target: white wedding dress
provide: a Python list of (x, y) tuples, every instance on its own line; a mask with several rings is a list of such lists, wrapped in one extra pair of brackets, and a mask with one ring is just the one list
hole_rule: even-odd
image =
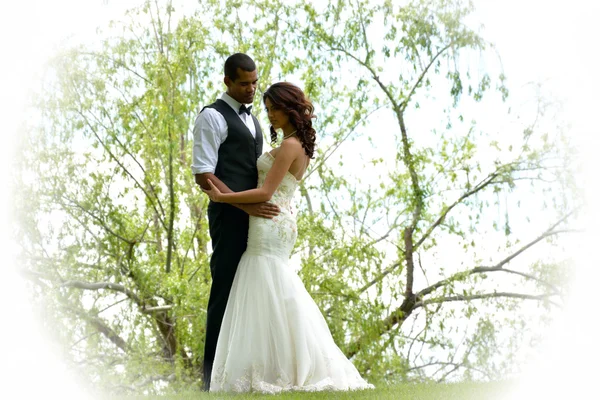
[[(335, 344), (325, 320), (297, 274), (289, 267), (289, 258), (297, 236), (296, 221), (289, 208), (298, 182), (289, 171), (270, 200), (280, 207), (281, 213), (273, 219), (250, 217), (247, 249), (240, 261), (232, 286), (218, 339), (211, 379), (210, 391), (278, 393), (284, 391), (358, 390), (374, 387), (363, 379), (353, 365)], [(262, 185), (274, 159), (268, 152), (260, 156), (257, 162), (258, 170), (258, 186)]]

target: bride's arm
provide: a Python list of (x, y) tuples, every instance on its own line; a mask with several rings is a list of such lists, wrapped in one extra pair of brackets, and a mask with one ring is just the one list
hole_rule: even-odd
[(256, 203), (269, 201), (275, 191), (282, 181), (293, 162), (299, 156), (299, 150), (303, 152), (302, 146), (299, 142), (290, 140), (283, 141), (275, 159), (272, 167), (267, 174), (265, 181), (262, 187), (245, 191), (233, 193), (221, 193), (217, 187), (209, 180), (211, 190), (205, 192), (210, 196), (213, 201), (227, 203)]

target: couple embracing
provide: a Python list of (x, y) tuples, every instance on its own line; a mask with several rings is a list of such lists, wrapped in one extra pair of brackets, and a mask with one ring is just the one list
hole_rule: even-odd
[(296, 220), (290, 209), (295, 191), (314, 155), (316, 134), (312, 126), (313, 106), (298, 86), (285, 82), (275, 83), (266, 90), (262, 99), (271, 124), (270, 135), (273, 145), (277, 139), (277, 130), (284, 132), (280, 146), (262, 154), (263, 136), (259, 123), (247, 105), (253, 103), (258, 78), (256, 65), (249, 56), (238, 52), (225, 60), (224, 81), (228, 89), (217, 101), (203, 108), (195, 120), (192, 170), (197, 183), (210, 198), (208, 209), (209, 227), (213, 250), (210, 262), (212, 283), (208, 306), (204, 363), (204, 388), (211, 391), (277, 393), (283, 391), (353, 390), (371, 388), (334, 342), (325, 319), (298, 276), (289, 265), (289, 258), (297, 237)]

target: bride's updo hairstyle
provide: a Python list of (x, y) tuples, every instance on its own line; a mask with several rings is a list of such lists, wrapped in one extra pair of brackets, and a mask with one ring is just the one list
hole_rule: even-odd
[[(315, 118), (313, 105), (300, 88), (288, 82), (280, 82), (272, 85), (267, 89), (263, 96), (263, 103), (268, 97), (274, 108), (284, 111), (288, 116), (290, 123), (296, 128), (296, 135), (300, 141), (308, 157), (313, 158), (316, 138), (316, 133), (312, 126), (312, 118)], [(275, 144), (277, 140), (277, 133), (271, 125), (270, 130), (271, 144)]]

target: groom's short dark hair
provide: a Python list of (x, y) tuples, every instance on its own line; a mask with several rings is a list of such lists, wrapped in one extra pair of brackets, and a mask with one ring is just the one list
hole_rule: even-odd
[(238, 78), (237, 69), (239, 68), (245, 71), (250, 72), (256, 70), (256, 66), (254, 61), (248, 55), (241, 53), (236, 53), (227, 58), (225, 63), (224, 70), (225, 76), (228, 76), (233, 82)]

